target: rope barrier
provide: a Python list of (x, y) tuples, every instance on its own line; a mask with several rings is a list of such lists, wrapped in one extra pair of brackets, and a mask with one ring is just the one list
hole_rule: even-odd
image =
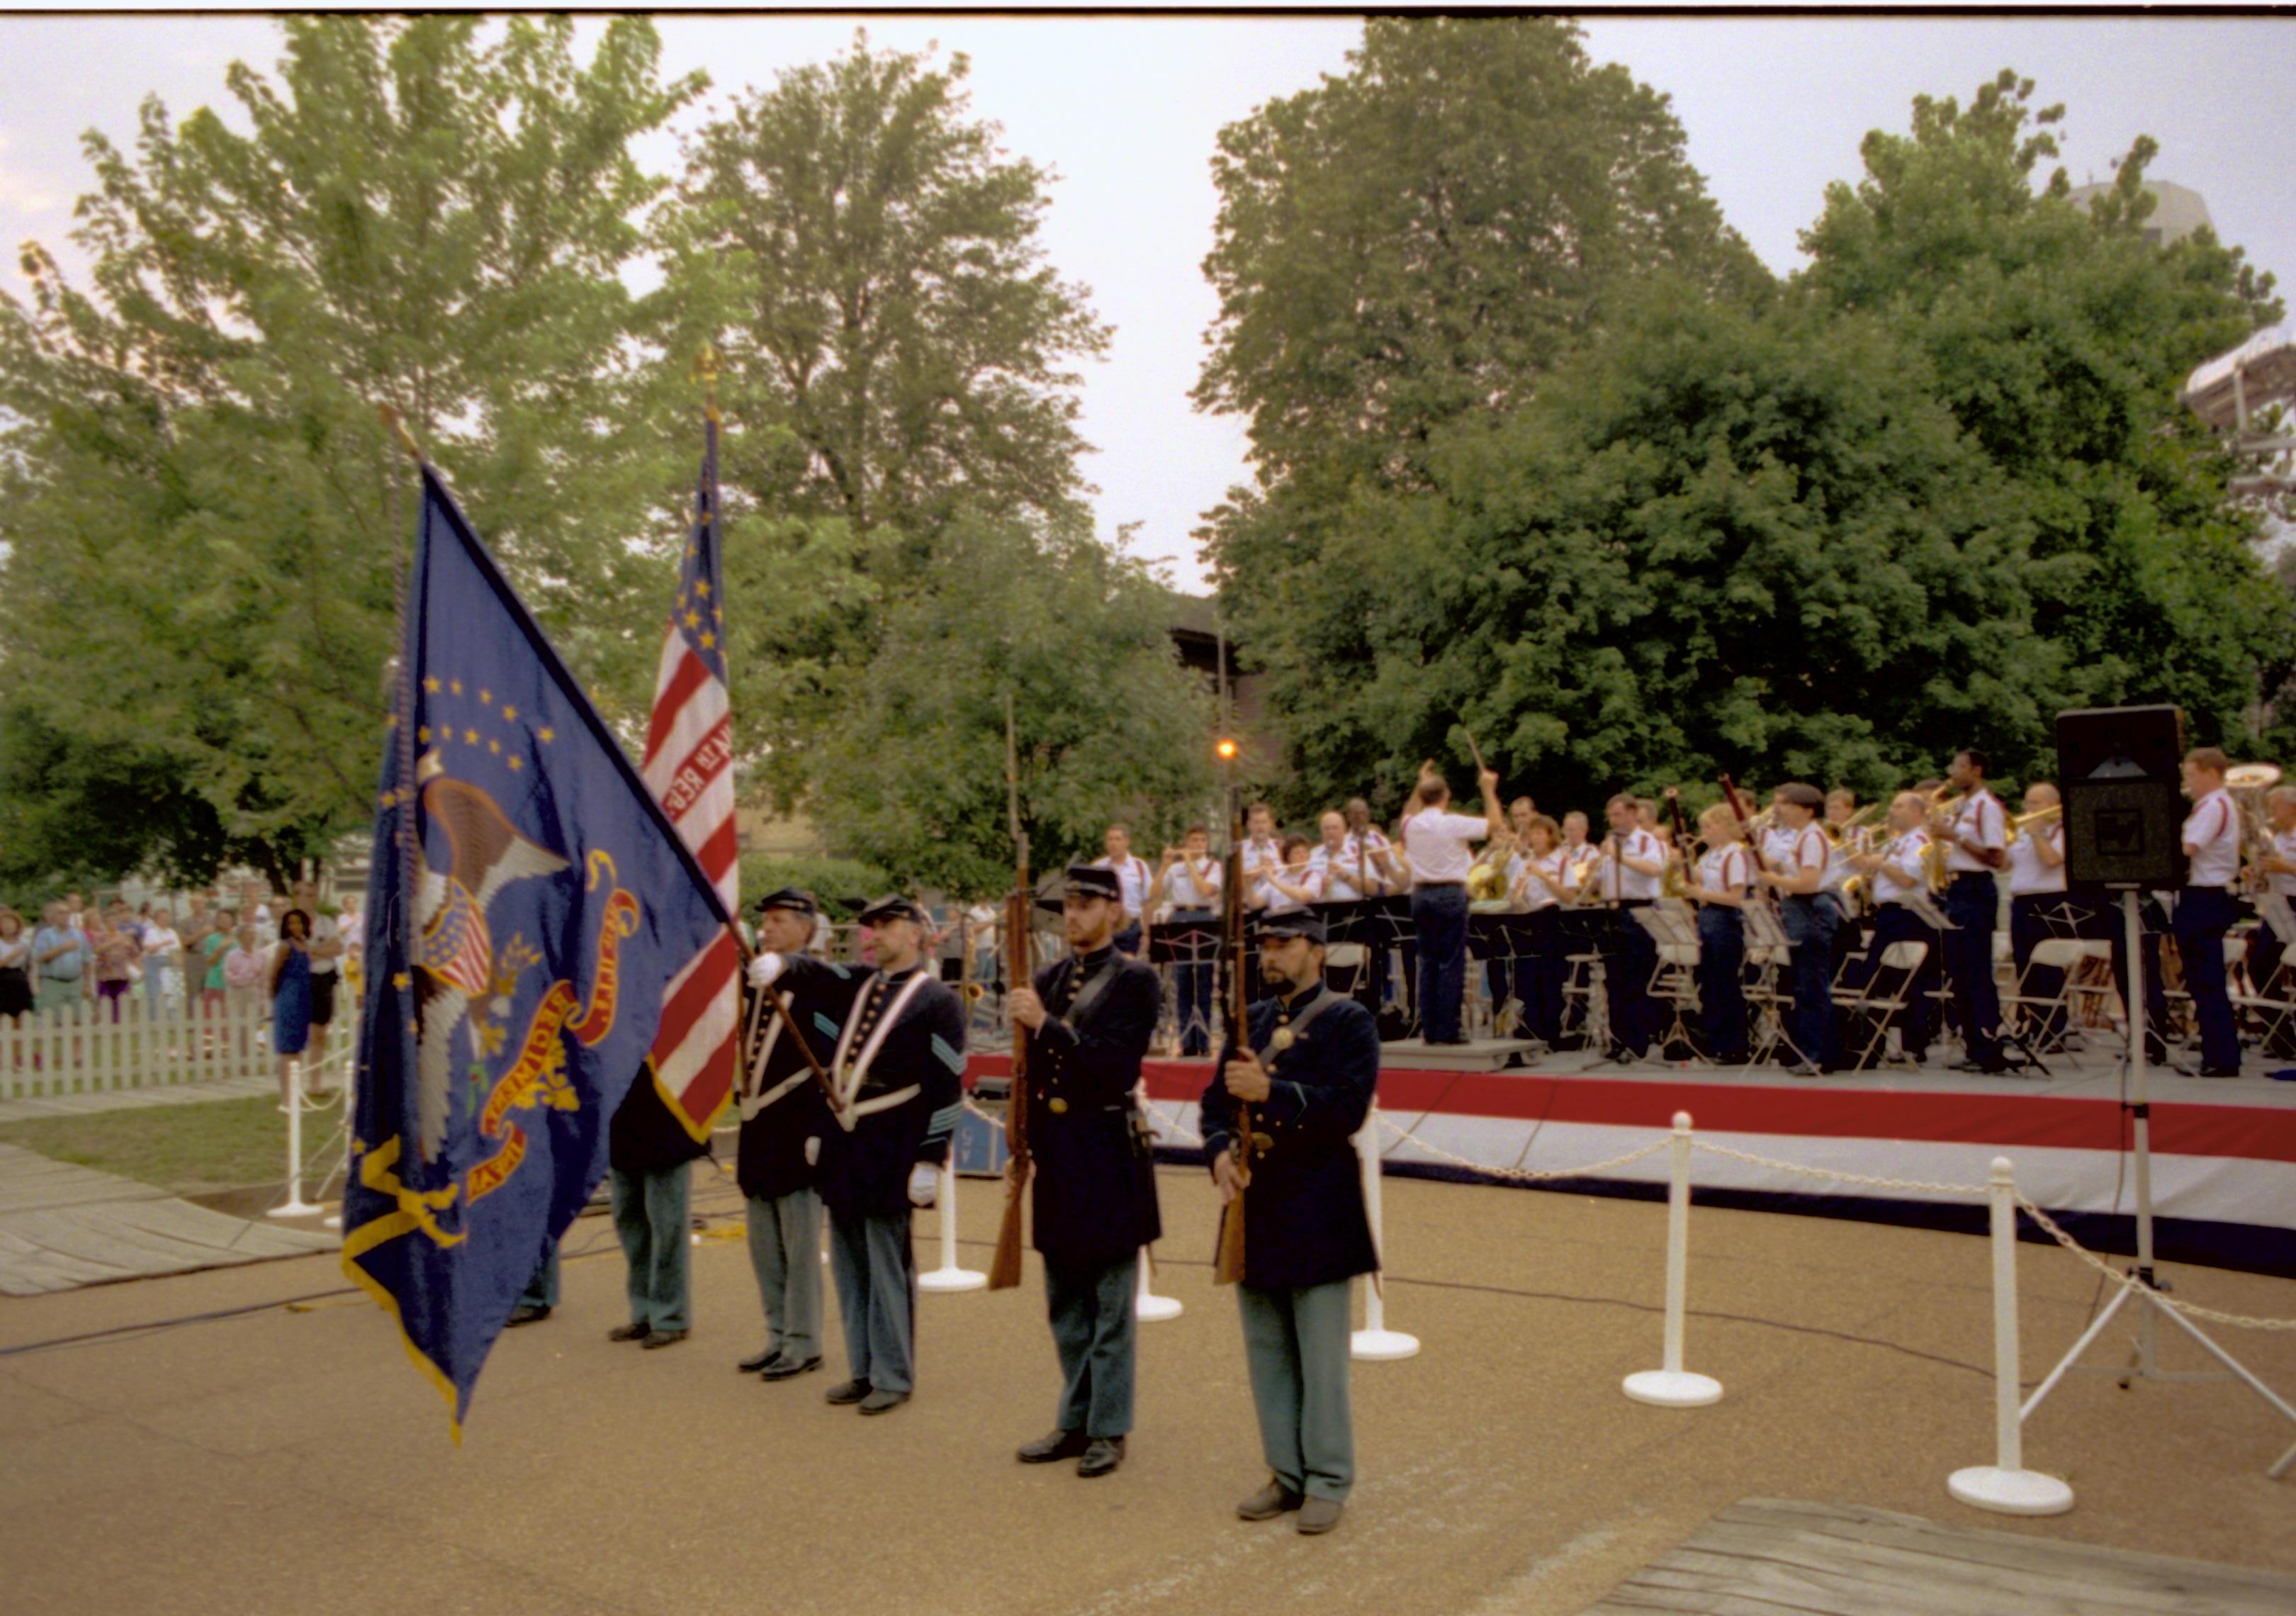
[[(1595, 1177), (1644, 1161), (1667, 1150), (1670, 1138), (1663, 1134), (1648, 1144), (1590, 1164), (1541, 1169), (1501, 1166), (1473, 1161), (1421, 1137), (1416, 1131), (1381, 1115), (1378, 1125), (1398, 1144), (1406, 1144), (1445, 1164), (1472, 1171), (1481, 1177), (1518, 1184), (1546, 1183)], [(1885, 1177), (1794, 1162), (1711, 1143), (1693, 1134), (1691, 1150), (1751, 1167), (1837, 1184), (1905, 1193), (1983, 1199), (1989, 1193), (1987, 1185)], [(2016, 1204), (2058, 1244), (2117, 1286), (2134, 1287), (2143, 1283), (2087, 1248), (2029, 1197), (2018, 1192)], [(2188, 1317), (2234, 1327), (2270, 1332), (2296, 1333), (2296, 1319), (2265, 1318), (2226, 1312), (2154, 1292), (2160, 1302)], [(1151, 1102), (1146, 1108), (1160, 1136), (1181, 1144), (1201, 1146), (1203, 1139)], [(1001, 1130), (1004, 1120), (965, 1097), (965, 1110)]]
[[(2015, 1197), (2018, 1206), (2060, 1245), (2110, 1281), (2126, 1289), (2143, 1289), (2143, 1282), (2136, 1275), (2113, 1267), (2108, 1261), (2085, 1248), (2046, 1212), (2021, 1192)], [(2156, 1289), (2152, 1292), (2152, 1300), (2183, 1315), (2234, 1327), (2272, 1332), (2296, 1332), (2296, 1319), (2273, 1319), (2238, 1315), (2182, 1300)]]
[(1649, 1144), (1601, 1161), (1563, 1169), (1537, 1169), (1488, 1165), (1475, 1161), (1420, 1138), (1415, 1133), (1381, 1117), (1381, 1125), (1400, 1143), (1407, 1143), (1447, 1164), (1464, 1168), (1483, 1175), (1518, 1183), (1547, 1182), (1591, 1177), (1647, 1159), (1667, 1149), (1669, 1141), (1664, 1134)]
[(1987, 1186), (1888, 1178), (1790, 1162), (1740, 1151), (1693, 1138), (1693, 1150), (1744, 1164), (1825, 1181), (1901, 1191), (1982, 1198), (1988, 1193)]

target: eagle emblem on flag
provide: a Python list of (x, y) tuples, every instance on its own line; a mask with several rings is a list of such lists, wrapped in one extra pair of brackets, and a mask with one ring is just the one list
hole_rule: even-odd
[[(424, 1161), (436, 1161), (447, 1130), (451, 1103), (453, 1034), (469, 1017), (471, 1001), (486, 997), (494, 972), (494, 948), (486, 913), (496, 892), (513, 881), (557, 874), (570, 868), (569, 861), (520, 833), (487, 792), (465, 781), (442, 776), (435, 756), (424, 759), (422, 799), (425, 812), (442, 830), (451, 852), (445, 872), (425, 862), (419, 873), (416, 900), (415, 999), (420, 1027), (417, 1074), (418, 1144)], [(471, 1054), (475, 1060), (485, 1054), (475, 1025), (469, 1027)]]

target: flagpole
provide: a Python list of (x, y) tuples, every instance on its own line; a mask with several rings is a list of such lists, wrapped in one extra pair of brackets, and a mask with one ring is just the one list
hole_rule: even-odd
[[(394, 929), (412, 956), (415, 884), (421, 849), (417, 820), (416, 689), (413, 660), (407, 651), (414, 545), (401, 525), (398, 480), (389, 480), (390, 519), (394, 536), (395, 660), (397, 663), (395, 712), (398, 783), (393, 795), (398, 819), (399, 865)], [(378, 405), (379, 416), (421, 472), (430, 463), (396, 406), (384, 401)], [(357, 1136), (357, 1119), (351, 1120), (354, 1140)], [(369, 981), (365, 990), (375, 992), (375, 984)], [(359, 1092), (365, 1093), (370, 1086), (359, 1083)], [(357, 1081), (355, 1057), (352, 1081)]]

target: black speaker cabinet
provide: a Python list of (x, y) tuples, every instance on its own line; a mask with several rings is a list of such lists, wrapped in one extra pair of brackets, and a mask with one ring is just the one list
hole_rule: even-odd
[(2181, 793), (2179, 767), (2185, 751), (2182, 710), (2170, 705), (2066, 710), (2057, 718), (2056, 732), (2068, 878), (2073, 882), (2152, 889), (2182, 886), (2188, 868), (2180, 842), (2185, 808)]

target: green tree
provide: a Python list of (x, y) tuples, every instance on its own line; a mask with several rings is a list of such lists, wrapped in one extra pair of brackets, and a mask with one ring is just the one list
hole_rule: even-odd
[(1073, 857), (1096, 857), (1111, 816), (1135, 820), (1142, 845), (1201, 813), (1210, 785), (1210, 691), (1179, 663), (1168, 631), (1168, 596), (1142, 568), (1085, 535), (984, 518), (946, 529), (922, 582), (886, 612), (881, 648), (835, 735), (824, 739), (812, 759), (821, 800), (832, 807), (840, 849), (914, 882), (967, 895), (996, 891), (1011, 882), (1004, 701), (1011, 694), (1020, 751), (1020, 800), (1037, 868), (1051, 871)]
[(1720, 768), (1767, 782), (1793, 776), (1879, 789), (1935, 769), (1956, 746), (1981, 744), (2015, 775), (2051, 768), (2051, 721), (2062, 707), (2166, 699), (2184, 705), (2199, 738), (2228, 737), (2296, 646), (2288, 595), (2265, 587), (2251, 520), (2226, 504), (2226, 463), (2175, 397), (2189, 367), (2278, 313), (2269, 282), (2206, 235), (2162, 249), (2144, 240), (2143, 142), (2100, 207), (2076, 206), (2061, 177), (2034, 187), (2057, 114), (2030, 106), (2031, 86), (2007, 75), (1972, 100), (1917, 103), (1913, 136), (1869, 136), (1864, 183), (1836, 186), (1807, 239), (1812, 266), (1775, 295), (1744, 298), (1671, 274), (1614, 291), (1604, 324), (1513, 408), (1468, 411), (1429, 434), (1423, 488), (1354, 483), (1314, 558), (1242, 587), (1253, 652), (1267, 664), (1299, 767), (1298, 807), (1385, 779), (1391, 800), (1422, 755), (1462, 756), (1466, 728), (1513, 783), (1555, 798), (1710, 778)]
[[(1812, 260), (1802, 290), (1833, 309), (1874, 312), (1926, 358), (1939, 399), (2009, 481), (2005, 496), (2030, 526), (2030, 634), (2056, 647), (2063, 678), (2031, 693), (2043, 706), (2170, 701), (2184, 707), (2195, 735), (2210, 741), (2237, 738), (2265, 667), (2285, 667), (2296, 634), (2284, 595), (2263, 586), (2257, 518), (2226, 504), (2225, 463), (2205, 427), (2177, 404), (2177, 389), (2193, 366), (2281, 316), (2273, 281), (2206, 230), (2164, 248), (2147, 242), (2143, 227), (2154, 205), (2142, 184), (2157, 144), (2140, 136), (2093, 208), (2073, 202), (2062, 168), (2034, 185), (2064, 110), (2034, 105), (2034, 83), (2005, 70), (1963, 105), (1954, 99), (1917, 98), (1909, 135), (1872, 132), (1864, 144), (1865, 179), (1829, 187), (1824, 211), (1803, 238)], [(2048, 713), (2019, 715), (2021, 747), (2043, 749)]]
[(865, 34), (835, 60), (788, 70), (689, 141), (683, 180), (655, 221), (668, 275), (655, 305), (668, 347), (713, 345), (724, 355), (729, 599), (738, 742), (757, 782), (783, 807), (803, 807), (837, 850), (912, 882), (984, 891), (1010, 878), (1002, 768), (1002, 692), (1017, 690), (1044, 857), (1095, 841), (1111, 803), (1175, 800), (1206, 733), (1195, 688), (1173, 662), (1159, 593), (1144, 574), (1089, 536), (1074, 367), (1104, 350), (1108, 330), (1046, 261), (1040, 236), (1052, 174), (1000, 149), (996, 128), (972, 117), (964, 91), (967, 61), (872, 49)]
[(0, 302), (0, 537), (6, 541), (0, 704), (78, 746), (124, 750), (213, 810), (226, 844), (323, 848), (369, 813), (391, 613), (391, 565), (412, 513), (406, 464), (374, 416), (381, 401), (401, 408), (610, 713), (627, 719), (647, 695), (661, 564), (638, 546), (670, 472), (625, 406), (642, 380), (621, 269), (643, 242), (633, 219), (660, 191), (627, 151), (701, 88), (699, 78), (663, 86), (649, 24), (610, 23), (587, 64), (577, 61), (569, 21), (437, 18), (290, 20), (275, 80), (235, 63), (227, 80), (248, 132), (203, 108), (178, 126), (149, 101), (131, 155), (96, 133), (86, 139), (99, 188), (83, 201), (78, 241), (94, 260), (91, 287), (74, 287), (43, 248), (26, 248), (31, 303)]
[(1521, 406), (1605, 321), (1620, 293), (1653, 272), (1677, 275), (1693, 295), (1759, 296), (1769, 278), (1726, 223), (1684, 154), (1684, 135), (1663, 95), (1587, 55), (1578, 27), (1554, 19), (1373, 19), (1346, 71), (1223, 129), (1213, 168), (1222, 203), (1206, 271), (1221, 300), (1196, 398), (1199, 407), (1247, 417), (1255, 479), (1210, 513), (1202, 536), (1236, 638), (1301, 698), (1279, 703), (1290, 725), (1357, 731), (1353, 742), (1300, 741), (1357, 781), (1406, 732), (1398, 715), (1332, 712), (1303, 659), (1360, 677), (1383, 654), (1365, 634), (1364, 597), (1407, 576), (1395, 551), (1365, 552), (1362, 509), (1393, 495), (1427, 492), (1445, 429)]

